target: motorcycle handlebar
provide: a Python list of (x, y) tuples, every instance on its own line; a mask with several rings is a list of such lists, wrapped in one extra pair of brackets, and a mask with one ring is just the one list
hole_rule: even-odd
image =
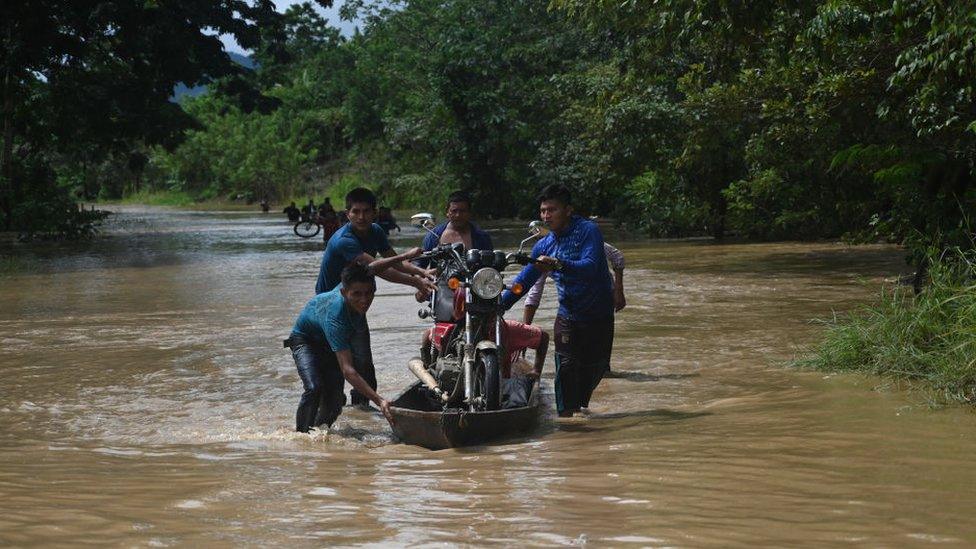
[(426, 259), (431, 259), (445, 254), (454, 250), (455, 244), (443, 244), (445, 245), (440, 245), (420, 254), (417, 258)]
[[(417, 256), (420, 259), (435, 259), (440, 257), (453, 255), (457, 249), (458, 244), (444, 244), (434, 248)], [(527, 265), (530, 264), (539, 264), (539, 261), (526, 254), (511, 252), (506, 257), (506, 263), (511, 264)], [(562, 264), (558, 262), (553, 270), (562, 270)]]
[[(516, 263), (520, 265), (537, 264), (543, 263), (535, 259), (530, 256), (526, 254), (511, 253), (505, 258), (511, 263)], [(561, 270), (562, 266), (561, 262), (557, 262), (554, 270)]]

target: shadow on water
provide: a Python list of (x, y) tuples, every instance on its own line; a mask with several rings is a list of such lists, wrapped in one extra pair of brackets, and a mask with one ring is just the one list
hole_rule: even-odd
[(645, 420), (649, 420), (653, 423), (669, 423), (688, 420), (711, 415), (711, 412), (684, 412), (665, 409), (653, 409), (628, 412), (617, 412), (602, 414), (595, 414), (582, 418), (575, 418), (563, 421), (559, 420), (553, 424), (553, 430), (566, 432), (585, 433), (597, 432), (609, 429), (618, 429), (639, 424), (648, 424)]
[(613, 370), (605, 375), (603, 379), (620, 379), (633, 382), (651, 382), (663, 380), (679, 380), (698, 377), (701, 375), (697, 373), (685, 374), (670, 374), (656, 375), (638, 371), (633, 371)]
[[(655, 250), (673, 248), (682, 252), (672, 254), (680, 259), (673, 261), (655, 261), (654, 268), (658, 270), (682, 272), (689, 274), (713, 274), (718, 271), (725, 275), (747, 273), (757, 278), (774, 277), (808, 276), (813, 272), (822, 277), (845, 276), (855, 273), (865, 276), (885, 276), (897, 271), (907, 269), (902, 257), (893, 252), (893, 247), (888, 245), (870, 246), (850, 246), (827, 242), (819, 246), (814, 245), (798, 246), (792, 250), (790, 242), (780, 242), (776, 244), (742, 241), (705, 241), (678, 240), (662, 243)], [(691, 257), (687, 253), (688, 249), (697, 251)]]

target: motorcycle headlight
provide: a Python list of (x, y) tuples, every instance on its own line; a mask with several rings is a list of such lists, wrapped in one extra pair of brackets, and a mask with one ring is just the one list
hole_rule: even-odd
[(489, 267), (485, 267), (476, 271), (471, 280), (471, 287), (474, 293), (483, 299), (494, 299), (503, 291), (503, 279), (501, 273), (496, 269)]

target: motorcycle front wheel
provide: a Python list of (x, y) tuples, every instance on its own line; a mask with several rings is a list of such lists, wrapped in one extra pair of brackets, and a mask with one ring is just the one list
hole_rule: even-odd
[(318, 234), (321, 229), (320, 225), (312, 221), (300, 221), (294, 225), (294, 232), (297, 236), (305, 238), (311, 238)]
[(485, 410), (496, 410), (500, 408), (500, 389), (501, 381), (499, 360), (496, 352), (487, 350), (479, 353), (476, 359), (475, 370), (476, 391), (483, 399)]

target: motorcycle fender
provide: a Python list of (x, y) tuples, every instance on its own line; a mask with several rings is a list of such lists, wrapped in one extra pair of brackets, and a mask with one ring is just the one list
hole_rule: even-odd
[(487, 340), (483, 340), (476, 344), (476, 351), (493, 350), (497, 351), (497, 346), (494, 342)]

